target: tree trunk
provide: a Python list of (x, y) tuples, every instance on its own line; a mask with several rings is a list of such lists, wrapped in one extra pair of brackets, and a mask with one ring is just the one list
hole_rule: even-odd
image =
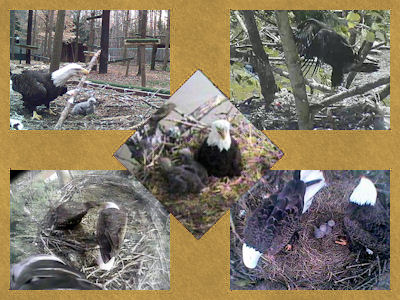
[[(33, 24), (32, 41), (32, 45), (38, 46), (37, 45), (36, 40), (37, 24), (37, 12), (35, 9), (33, 12)], [(36, 51), (31, 51), (34, 52), (38, 52)]]
[(168, 10), (167, 27), (166, 32), (165, 45), (165, 49), (163, 65), (162, 69), (165, 71), (167, 70), (169, 57), (169, 53), (170, 35), (170, 10)]
[(44, 39), (41, 46), (42, 48), (42, 55), (48, 57), (47, 48), (47, 44), (49, 29), (49, 10), (46, 11), (48, 12), (44, 15), (45, 21), (45, 27), (44, 31), (45, 31)]
[[(146, 38), (147, 20), (147, 10), (143, 10), (139, 11), (139, 31), (140, 37), (145, 38)], [(142, 74), (142, 66), (145, 66), (145, 62), (142, 62), (141, 59), (146, 56), (144, 55), (142, 55), (142, 51), (145, 52), (145, 46), (139, 46), (138, 49), (138, 72), (137, 74), (138, 76)]]
[(151, 68), (150, 68), (151, 70), (155, 70), (155, 66), (157, 51), (158, 48), (157, 45), (153, 45), (152, 49), (151, 62)]
[(91, 10), (91, 15), (92, 19), (90, 19), (90, 23), (89, 40), (89, 45), (88, 49), (89, 51), (93, 51), (96, 49), (94, 48), (95, 38), (94, 25), (95, 19), (93, 18), (95, 15), (96, 10)]
[[(124, 33), (123, 31), (124, 38), (123, 47), (123, 59), (126, 59), (127, 57), (127, 47), (125, 47), (125, 39), (127, 39), (128, 35), (129, 24), (130, 18), (130, 12), (128, 9), (126, 12), (124, 26)], [(124, 61), (124, 65), (127, 65), (127, 61)]]
[(269, 109), (270, 104), (274, 101), (274, 95), (277, 90), (273, 73), (269, 62), (269, 58), (264, 49), (260, 37), (255, 20), (254, 12), (249, 10), (243, 10), (242, 13), (244, 17), (244, 21), (252, 46), (255, 55), (254, 66), (256, 73), (258, 74), (261, 88), (261, 92), (263, 96), (265, 103), (265, 108)]
[(307, 100), (307, 96), (305, 82), (301, 69), (297, 48), (291, 28), (289, 23), (288, 14), (286, 10), (282, 11), (275, 11), (278, 26), (278, 30), (281, 38), (282, 46), (284, 51), (286, 64), (287, 65), (292, 88), (295, 99), (299, 130), (309, 130), (313, 128), (312, 120), (309, 111), (309, 105)]
[(47, 52), (47, 56), (50, 57), (52, 52), (52, 36), (54, 20), (54, 10), (50, 10), (49, 13), (49, 20), (48, 37)]
[(10, 42), (11, 54), (10, 58), (11, 60), (15, 60), (15, 23), (16, 21), (15, 10), (10, 10)]
[(103, 10), (102, 18), (101, 39), (100, 46), (101, 44), (101, 51), (99, 67), (99, 73), (102, 74), (107, 74), (108, 62), (109, 38), (110, 16), (110, 10)]
[(62, 48), (63, 36), (66, 10), (58, 10), (56, 24), (55, 33), (53, 45), (53, 49), (51, 57), (50, 72), (52, 72), (58, 69), (60, 64)]
[[(32, 28), (33, 14), (33, 10), (29, 10), (28, 12), (28, 16), (27, 33), (27, 41), (26, 43), (27, 45), (31, 45), (32, 33)], [(30, 64), (31, 62), (31, 51), (30, 49), (26, 49), (26, 64)]]
[(75, 49), (74, 61), (77, 62), (79, 61), (78, 54), (79, 56), (79, 38), (80, 20), (81, 10), (79, 10), (77, 11), (76, 24), (76, 30), (75, 47), (74, 51)]

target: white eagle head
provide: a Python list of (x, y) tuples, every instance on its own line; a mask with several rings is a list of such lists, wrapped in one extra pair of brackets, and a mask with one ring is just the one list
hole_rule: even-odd
[(350, 197), (350, 202), (360, 205), (369, 205), (374, 206), (376, 202), (377, 196), (377, 191), (375, 186), (373, 182), (369, 179), (363, 176), (362, 176), (359, 183), (355, 189), (353, 191)]
[(231, 145), (230, 126), (230, 123), (226, 120), (224, 120), (220, 119), (222, 120), (217, 120), (212, 123), (211, 127), (211, 131), (209, 135), (207, 140), (207, 144), (210, 146), (216, 146), (218, 147), (220, 151), (226, 150), (230, 150), (229, 149)]
[(55, 71), (51, 74), (51, 78), (55, 86), (58, 87), (65, 85), (66, 82), (73, 76), (81, 74), (89, 74), (89, 71), (84, 68), (81, 66), (75, 63), (71, 63)]

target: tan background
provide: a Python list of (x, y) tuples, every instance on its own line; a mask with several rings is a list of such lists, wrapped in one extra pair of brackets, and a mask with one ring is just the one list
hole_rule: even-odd
[[(353, 0), (349, 1), (315, 0), (292, 1), (284, 0), (247, 1), (243, 0), (133, 0), (117, 1), (71, 0), (67, 1), (51, 0), (1, 0), (0, 5), (0, 54), (1, 73), (0, 90), (1, 94), (0, 117), (1, 144), (0, 149), (0, 192), (2, 216), (0, 223), (1, 250), (0, 259), (0, 299), (72, 299), (119, 299), (128, 297), (138, 299), (269, 299), (278, 296), (287, 299), (374, 299), (400, 298), (399, 255), (398, 256), (399, 236), (396, 231), (399, 227), (400, 209), (396, 197), (399, 191), (399, 161), (395, 153), (399, 153), (399, 133), (397, 129), (399, 103), (397, 97), (399, 88), (396, 84), (400, 61), (399, 22), (400, 4), (399, 0)], [(391, 22), (391, 69), (394, 76), (392, 82), (392, 108), (391, 130), (387, 132), (283, 131), (269, 131), (265, 133), (286, 153), (274, 169), (392, 169), (392, 230), (391, 291), (363, 291), (353, 292), (331, 291), (229, 291), (229, 214), (225, 215), (199, 242), (177, 221), (171, 216), (171, 291), (34, 291), (9, 291), (9, 168), (16, 169), (122, 169), (121, 165), (111, 156), (132, 133), (127, 131), (90, 132), (78, 131), (61, 132), (29, 131), (8, 131), (9, 105), (9, 9), (171, 9), (171, 92), (175, 91), (196, 69), (201, 69), (225, 94), (229, 94), (229, 9), (392, 9)]]

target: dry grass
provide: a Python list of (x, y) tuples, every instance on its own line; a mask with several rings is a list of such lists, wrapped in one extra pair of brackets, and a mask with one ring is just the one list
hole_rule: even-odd
[[(345, 235), (342, 223), (345, 209), (350, 195), (356, 184), (357, 176), (353, 175), (351, 171), (330, 171), (326, 172), (329, 182), (329, 186), (320, 191), (316, 196), (309, 210), (303, 216), (301, 220), (301, 230), (299, 234), (299, 239), (295, 242), (293, 251), (288, 252), (282, 251), (273, 258), (262, 257), (257, 268), (251, 271), (245, 268), (241, 260), (241, 251), (242, 245), (241, 236), (245, 223), (244, 213), (253, 210), (267, 193), (273, 193), (280, 189), (283, 184), (283, 178), (289, 179), (291, 172), (270, 171), (269, 175), (239, 200), (231, 211), (234, 227), (231, 227), (231, 283), (233, 287), (239, 286), (251, 289), (260, 282), (279, 283), (281, 289), (374, 289), (379, 283), (381, 275), (389, 271), (389, 260), (380, 261), (378, 257), (367, 257), (358, 253), (351, 253), (348, 248), (334, 243), (338, 238)], [(316, 239), (313, 234), (314, 227), (333, 218), (336, 223), (331, 234), (321, 239)], [(383, 171), (371, 174), (375, 182), (384, 184), (382, 188), (389, 192), (389, 179)], [(389, 205), (389, 197), (384, 197)], [(274, 173), (281, 178), (277, 179)]]

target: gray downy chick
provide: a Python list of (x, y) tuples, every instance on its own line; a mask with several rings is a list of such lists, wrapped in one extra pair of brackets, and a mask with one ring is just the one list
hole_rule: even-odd
[(79, 115), (84, 115), (92, 114), (94, 113), (94, 109), (95, 103), (97, 103), (96, 99), (94, 97), (90, 97), (87, 101), (79, 103), (76, 104), (72, 110), (72, 114)]

